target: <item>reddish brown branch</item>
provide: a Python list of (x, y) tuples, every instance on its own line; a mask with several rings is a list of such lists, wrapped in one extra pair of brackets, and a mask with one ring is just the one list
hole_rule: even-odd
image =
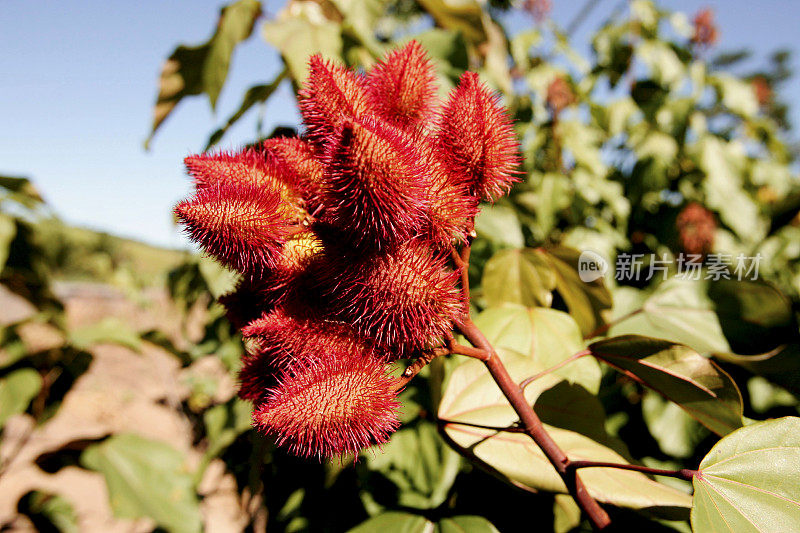
[(397, 381), (395, 386), (395, 390), (399, 390), (403, 388), (426, 366), (435, 358), (452, 353), (449, 347), (438, 347), (427, 351), (418, 357), (406, 368), (401, 376)]
[(605, 462), (581, 461), (569, 461), (568, 470), (576, 470), (582, 468), (602, 467), (611, 468), (641, 472), (647, 474), (673, 477), (690, 481), (698, 474), (698, 471), (689, 469), (671, 470), (660, 469), (643, 466), (628, 464), (624, 464)]
[(576, 471), (568, 469), (569, 459), (545, 429), (541, 421), (525, 398), (522, 389), (511, 377), (491, 345), (475, 324), (467, 317), (457, 325), (460, 332), (476, 347), (491, 355), (484, 363), (495, 381), (521, 420), (521, 426), (541, 449), (558, 473), (576, 502), (586, 514), (595, 529), (602, 530), (610, 525), (610, 517), (591, 496)]

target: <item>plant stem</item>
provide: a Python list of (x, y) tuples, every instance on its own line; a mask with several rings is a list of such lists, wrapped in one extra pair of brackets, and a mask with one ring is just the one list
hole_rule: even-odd
[(589, 339), (605, 334), (608, 330), (622, 322), (645, 311), (643, 307), (642, 307), (615, 319), (603, 325), (591, 332), (584, 336), (584, 339)]
[(610, 517), (591, 496), (575, 470), (569, 469), (570, 460), (548, 433), (541, 421), (525, 398), (523, 391), (511, 377), (491, 345), (483, 334), (467, 316), (457, 324), (459, 331), (476, 347), (489, 353), (490, 357), (484, 363), (495, 381), (521, 420), (523, 429), (543, 451), (562, 479), (576, 502), (586, 514), (596, 530), (602, 530), (610, 525)]
[(554, 371), (559, 369), (567, 364), (590, 354), (590, 350), (583, 350), (571, 356), (563, 361), (524, 380), (519, 385), (522, 390), (535, 380)]
[(568, 470), (576, 470), (581, 468), (602, 467), (612, 468), (635, 471), (655, 475), (668, 476), (691, 481), (698, 471), (689, 469), (671, 470), (659, 469), (636, 465), (604, 462), (582, 461), (569, 461)]

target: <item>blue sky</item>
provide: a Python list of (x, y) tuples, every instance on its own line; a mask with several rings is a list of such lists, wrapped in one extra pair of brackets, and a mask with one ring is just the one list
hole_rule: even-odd
[[(65, 221), (171, 247), (186, 246), (186, 241), (172, 223), (171, 207), (190, 190), (181, 165), (184, 156), (202, 149), (209, 134), (236, 108), (245, 89), (255, 83), (271, 80), (278, 67), (278, 56), (256, 34), (236, 52), (227, 84), (219, 100), (216, 115), (212, 113), (205, 96), (184, 100), (158, 133), (148, 153), (142, 146), (149, 129), (160, 64), (177, 43), (198, 44), (211, 34), (221, 2), (206, 0), (167, 2), (153, 0), (134, 2), (4, 0), (0, 21), (0, 174), (30, 176), (53, 208)], [(800, 18), (800, 2), (795, 0), (721, 1), (662, 0), (664, 6), (691, 14), (705, 6), (713, 7), (722, 33), (719, 49), (750, 47), (759, 59), (780, 46), (800, 52), (797, 23)], [(291, 95), (285, 89), (268, 105), (265, 115), (265, 131), (278, 124), (296, 124), (298, 120)], [(257, 114), (253, 111), (228, 133), (221, 144), (230, 148), (253, 138)], [(589, 33), (619, 1), (603, 0), (575, 36), (575, 43), (582, 49)], [(553, 0), (553, 19), (565, 26), (585, 1)], [(800, 94), (800, 77), (784, 88), (790, 101)], [(265, 1), (267, 14), (277, 13), (284, 0)], [(800, 124), (800, 105), (791, 110), (795, 123)], [(800, 57), (793, 58), (795, 69), (800, 75)]]

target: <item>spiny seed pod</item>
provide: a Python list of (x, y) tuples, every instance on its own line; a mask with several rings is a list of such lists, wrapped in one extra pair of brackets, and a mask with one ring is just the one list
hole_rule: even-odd
[(713, 214), (699, 203), (693, 202), (686, 206), (679, 214), (676, 220), (676, 227), (678, 232), (681, 249), (687, 254), (704, 255), (712, 251), (717, 227), (716, 219)]
[(185, 229), (193, 241), (197, 242), (210, 254), (214, 256), (223, 264), (247, 275), (258, 276), (277, 265), (281, 255), (282, 246), (294, 231), (298, 222), (298, 208), (282, 199), (280, 190), (259, 187), (251, 184), (227, 184), (219, 183), (199, 190), (195, 196), (178, 204), (175, 209), (177, 215), (185, 225)]
[(465, 313), (465, 303), (457, 286), (459, 272), (446, 268), (447, 256), (433, 250), (429, 244), (415, 240), (404, 244), (390, 252), (365, 258), (356, 263), (351, 262), (337, 266), (333, 259), (331, 280), (323, 281), (329, 288), (325, 289), (334, 317), (351, 324), (362, 335), (375, 341), (377, 345), (384, 347), (396, 357), (407, 357), (436, 340), (451, 328), (452, 321)]
[(427, 137), (419, 136), (415, 141), (415, 145), (423, 158), (423, 166), (426, 170), (430, 184), (427, 190), (427, 196), (430, 207), (428, 218), (428, 225), (423, 234), (433, 242), (446, 247), (453, 242), (465, 242), (468, 233), (472, 230), (472, 221), (479, 211), (479, 198), (472, 195), (465, 184), (455, 179), (446, 169), (441, 161), (433, 143)]
[(417, 41), (412, 40), (403, 48), (390, 53), (370, 70), (367, 78), (369, 101), (374, 109), (375, 113), (395, 126), (401, 128), (415, 127), (421, 125), (432, 118), (435, 103), (436, 87), (434, 69), (424, 50)]
[(265, 271), (258, 278), (246, 277), (239, 281), (234, 291), (220, 297), (219, 301), (225, 307), (228, 318), (236, 327), (241, 328), (264, 313), (294, 298), (300, 297), (304, 292), (302, 278), (308, 264), (314, 256), (321, 253), (323, 249), (322, 243), (315, 233), (309, 230), (304, 230), (288, 237), (283, 245), (273, 268)]
[(377, 357), (371, 345), (358, 336), (352, 328), (346, 324), (322, 319), (315, 316), (312, 310), (296, 305), (275, 308), (241, 328), (249, 353), (243, 360), (243, 365), (239, 375), (240, 383), (240, 398), (252, 401), (259, 401), (267, 394), (267, 389), (275, 384), (275, 373), (298, 359), (320, 357), (330, 353), (342, 353), (359, 354), (363, 357)]
[(357, 452), (367, 446), (384, 443), (400, 424), (397, 415), (399, 404), (396, 398), (396, 380), (389, 375), (387, 365), (380, 360), (355, 354), (332, 352), (309, 358), (297, 359), (288, 367), (279, 372), (277, 385), (269, 390), (264, 401), (253, 414), (254, 425), (263, 433), (275, 437), (278, 445), (287, 446), (292, 453), (302, 456), (331, 457)]
[(323, 220), (336, 227), (346, 228), (354, 244), (381, 248), (393, 243), (409, 239), (421, 228), (427, 211), (426, 198), (426, 173), (409, 137), (404, 136), (400, 131), (372, 119), (365, 119), (359, 122), (349, 122), (342, 125), (331, 142), (324, 159), (326, 167), (322, 199), (325, 210)]
[[(263, 156), (254, 150), (247, 149), (238, 153), (222, 152), (211, 154), (207, 153), (187, 157), (184, 161), (187, 170), (193, 178), (198, 189), (213, 187), (219, 184), (240, 185), (252, 185), (274, 189), (281, 187), (286, 188), (286, 182), (281, 180), (266, 163)], [(284, 194), (289, 194), (288, 188)]]
[(454, 89), (440, 114), (437, 126), (436, 143), (449, 172), (463, 181), (474, 195), (490, 201), (506, 193), (517, 178), (517, 167), (519, 163), (518, 145), (511, 122), (505, 110), (500, 104), (497, 96), (480, 83), (477, 73), (467, 72), (461, 78), (459, 85)]
[(362, 117), (370, 111), (368, 101), (365, 81), (362, 76), (342, 66), (336, 65), (324, 60), (318, 54), (309, 59), (310, 73), (305, 86), (299, 93), (299, 106), (307, 131), (307, 137), (320, 154), (323, 150), (327, 139), (338, 130), (344, 121)]
[(306, 209), (313, 214), (319, 205), (318, 198), (323, 176), (324, 169), (321, 163), (316, 157), (312, 146), (301, 138), (273, 138), (263, 142), (261, 147), (267, 167), (285, 183), (289, 184), (300, 193), (307, 205)]
[(345, 352), (352, 353), (359, 353), (366, 357), (376, 355), (372, 344), (358, 335), (352, 327), (346, 323), (327, 320), (315, 315), (312, 309), (304, 308), (300, 305), (288, 305), (273, 310), (252, 321), (242, 329), (243, 336), (252, 341), (253, 353), (265, 353), (278, 366), (309, 353)]

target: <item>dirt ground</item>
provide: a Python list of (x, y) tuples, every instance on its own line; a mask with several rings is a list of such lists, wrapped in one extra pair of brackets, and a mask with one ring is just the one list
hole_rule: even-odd
[[(105, 482), (101, 474), (70, 466), (51, 474), (39, 468), (34, 461), (43, 454), (60, 448), (71, 441), (101, 437), (110, 433), (131, 432), (150, 438), (164, 441), (185, 454), (188, 469), (193, 469), (199, 462), (202, 450), (193, 446), (189, 422), (179, 407), (189, 393), (186, 383), (191, 374), (214, 375), (222, 381), (214, 399), (223, 402), (234, 394), (234, 384), (216, 358), (210, 356), (184, 369), (174, 356), (149, 343), (143, 343), (139, 352), (117, 345), (98, 345), (91, 350), (94, 358), (87, 372), (81, 376), (67, 396), (56, 416), (40, 427), (35, 427), (32, 417), (20, 415), (8, 420), (0, 442), (0, 464), (5, 465), (0, 477), (0, 531), (35, 531), (30, 522), (16, 513), (19, 497), (31, 490), (43, 490), (61, 495), (74, 506), (81, 532), (151, 532), (155, 526), (150, 519), (122, 520), (114, 517), (109, 506)], [(57, 293), (66, 302), (68, 322), (73, 327), (88, 325), (111, 316), (142, 332), (155, 327), (167, 332), (178, 342), (179, 324), (165, 294), (155, 290), (136, 296), (136, 303), (119, 291), (104, 285), (68, 283), (57, 285)], [(204, 496), (201, 506), (206, 531), (223, 533), (241, 531), (246, 523), (246, 515), (239, 500), (232, 476), (226, 473), (222, 462), (218, 460), (207, 469), (199, 490)], [(6, 291), (0, 291), (0, 324), (15, 321), (31, 312), (27, 303)], [(44, 328), (30, 328), (24, 336), (32, 344), (42, 345), (59, 340)]]

